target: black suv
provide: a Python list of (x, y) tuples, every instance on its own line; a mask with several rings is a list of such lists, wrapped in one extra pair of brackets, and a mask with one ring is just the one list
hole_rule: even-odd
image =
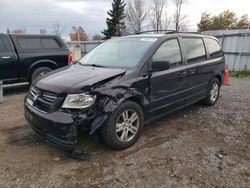
[(51, 35), (38, 35), (16, 34), (0, 34), (0, 80), (5, 83), (9, 83), (27, 81), (31, 82), (38, 77), (47, 73), (52, 70), (68, 65), (69, 51), (66, 46), (62, 40), (59, 36)]
[(54, 145), (66, 150), (73, 150), (78, 140), (78, 136), (81, 130), (87, 130), (90, 134), (99, 133), (106, 144), (115, 149), (123, 149), (133, 145), (139, 137), (143, 129), (144, 124), (151, 122), (167, 114), (199, 101), (207, 105), (214, 105), (218, 98), (223, 79), (225, 64), (223, 52), (216, 38), (199, 34), (169, 32), (165, 34), (143, 34), (124, 37), (109, 40), (97, 47), (75, 64), (54, 71), (42, 77), (33, 84), (25, 100), (25, 116), (28, 123), (39, 135)]

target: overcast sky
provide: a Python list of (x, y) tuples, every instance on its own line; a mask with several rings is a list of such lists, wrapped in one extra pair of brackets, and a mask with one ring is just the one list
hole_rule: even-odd
[[(38, 33), (40, 28), (45, 28), (50, 34), (52, 31), (53, 25), (57, 20), (61, 23), (63, 30), (63, 35), (68, 35), (71, 31), (72, 26), (82, 26), (88, 34), (93, 35), (102, 31), (106, 26), (105, 19), (107, 15), (107, 12), (111, 7), (112, 0), (0, 0), (0, 32), (6, 32), (7, 26), (11, 29), (20, 28), (26, 28), (28, 33)], [(246, 14), (250, 15), (249, 0), (189, 0), (189, 4), (184, 11), (188, 16), (190, 30), (194, 30), (198, 27), (195, 25), (199, 22), (202, 11), (208, 11), (213, 14), (217, 14), (227, 9), (231, 10), (240, 15)], [(168, 9), (170, 17), (173, 10), (170, 2), (170, 4)]]

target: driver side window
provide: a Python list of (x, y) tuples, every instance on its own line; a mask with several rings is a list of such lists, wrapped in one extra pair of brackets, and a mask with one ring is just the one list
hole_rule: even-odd
[(168, 61), (170, 65), (170, 69), (173, 68), (177, 67), (181, 65), (182, 65), (182, 60), (180, 48), (179, 43), (177, 39), (171, 39), (163, 43), (160, 47), (156, 52), (153, 57), (153, 62), (156, 61)]

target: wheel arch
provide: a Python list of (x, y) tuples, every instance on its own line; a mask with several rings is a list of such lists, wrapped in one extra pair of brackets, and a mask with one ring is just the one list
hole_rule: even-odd
[(115, 103), (117, 104), (115, 108), (116, 108), (122, 103), (126, 101), (130, 101), (134, 102), (140, 106), (143, 112), (144, 116), (147, 114), (148, 110), (148, 109), (150, 102), (141, 92), (137, 91), (135, 92), (128, 92), (121, 98)]
[(27, 80), (29, 80), (30, 82), (33, 72), (38, 68), (43, 67), (47, 67), (52, 69), (53, 70), (57, 68), (58, 68), (58, 64), (54, 61), (50, 60), (41, 60), (34, 62), (30, 68), (28, 74)]
[(130, 95), (128, 96), (123, 98), (115, 103), (112, 103), (115, 101), (110, 100), (107, 104), (107, 105), (103, 107), (105, 112), (97, 117), (96, 116), (91, 124), (91, 129), (90, 134), (92, 134), (102, 126), (106, 121), (109, 117), (112, 112), (116, 109), (123, 103), (127, 101), (132, 101), (139, 105), (141, 108), (145, 119), (145, 116), (147, 112), (147, 105), (143, 98), (139, 95)]
[(132, 101), (138, 104), (141, 108), (144, 114), (145, 114), (145, 105), (144, 105), (140, 96), (132, 96), (127, 98), (122, 102), (128, 101)]
[(217, 78), (222, 86), (222, 76), (219, 74), (218, 74), (213, 77), (216, 78)]

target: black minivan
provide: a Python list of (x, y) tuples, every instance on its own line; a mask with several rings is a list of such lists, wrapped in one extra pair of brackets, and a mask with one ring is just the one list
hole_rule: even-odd
[(106, 144), (115, 149), (122, 149), (132, 146), (138, 139), (143, 129), (144, 124), (151, 122), (167, 114), (199, 101), (210, 106), (216, 104), (224, 77), (225, 62), (222, 50), (216, 38), (199, 34), (170, 32), (165, 34), (141, 34), (108, 40), (94, 49), (77, 63), (51, 72), (37, 80), (32, 84), (25, 100), (25, 116), (30, 127), (47, 141), (56, 146), (68, 151), (73, 151), (77, 143), (81, 131), (86, 130), (90, 134), (99, 133)]

